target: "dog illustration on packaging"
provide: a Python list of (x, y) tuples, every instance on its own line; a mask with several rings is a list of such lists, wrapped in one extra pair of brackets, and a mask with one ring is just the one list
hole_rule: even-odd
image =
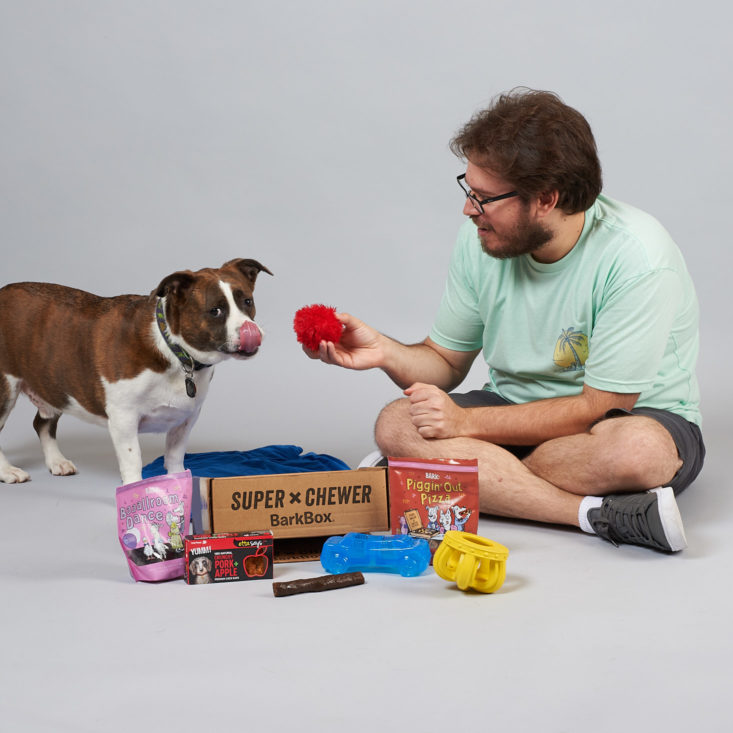
[(192, 577), (191, 584), (205, 584), (214, 583), (211, 574), (213, 566), (212, 559), (208, 556), (204, 555), (195, 557), (189, 564), (190, 576)]
[(453, 529), (460, 531), (464, 531), (465, 525), (472, 513), (468, 508), (455, 505), (453, 507), (454, 520)]
[(440, 510), (440, 533), (443, 534), (451, 529), (451, 511), (449, 506), (446, 511)]
[(427, 528), (436, 532), (438, 532), (440, 528), (438, 521), (438, 516), (439, 506), (434, 506), (424, 505), (427, 512), (428, 519)]

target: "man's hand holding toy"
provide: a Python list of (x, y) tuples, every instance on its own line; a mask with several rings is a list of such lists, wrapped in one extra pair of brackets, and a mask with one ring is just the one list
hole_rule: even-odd
[(318, 304), (302, 307), (296, 312), (293, 325), (298, 341), (303, 347), (306, 354), (313, 359), (320, 359), (326, 363), (357, 370), (363, 370), (381, 366), (383, 361), (379, 333), (359, 320), (345, 313), (336, 313), (335, 308)]

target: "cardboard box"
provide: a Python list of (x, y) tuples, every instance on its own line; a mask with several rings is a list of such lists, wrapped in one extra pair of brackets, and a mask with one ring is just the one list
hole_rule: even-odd
[(353, 531), (362, 532), (389, 531), (389, 522), (386, 468), (378, 467), (352, 470), (214, 478), (197, 477), (194, 482), (194, 493), (192, 515), (194, 532), (243, 532), (263, 528), (271, 531), (275, 539), (275, 562), (318, 559), (324, 538)]
[(267, 530), (243, 534), (239, 533), (228, 533), (185, 536), (186, 580), (187, 584), (204, 584), (261, 579), (273, 579), (273, 534)]

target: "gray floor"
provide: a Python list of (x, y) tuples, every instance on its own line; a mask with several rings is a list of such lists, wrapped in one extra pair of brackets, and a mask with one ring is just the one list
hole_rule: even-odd
[[(189, 587), (182, 580), (152, 585), (132, 582), (115, 533), (115, 466), (104, 431), (81, 426), (65, 444), (81, 469), (77, 477), (55, 478), (46, 474), (35, 441), (15, 430), (5, 441), (7, 452), (34, 474), (30, 484), (0, 487), (0, 511), (7, 521), (0, 539), (2, 601), (0, 705), (4, 731), (127, 731), (134, 727), (157, 730), (185, 722), (186, 730), (210, 730), (219, 725), (286, 730), (303, 722), (324, 731), (484, 725), (503, 731), (546, 731), (690, 730), (729, 731), (733, 720), (729, 699), (733, 596), (729, 588), (733, 527), (728, 475), (730, 431), (708, 430), (709, 459), (703, 475), (680, 499), (690, 547), (672, 557), (630, 546), (619, 548), (572, 530), (482, 517), (479, 532), (510, 547), (506, 584), (494, 595), (464, 594), (431, 573), (412, 579), (370, 573), (364, 586), (328, 593), (275, 599), (268, 580), (222, 586)], [(276, 580), (315, 576), (323, 572), (317, 563), (276, 565)]]

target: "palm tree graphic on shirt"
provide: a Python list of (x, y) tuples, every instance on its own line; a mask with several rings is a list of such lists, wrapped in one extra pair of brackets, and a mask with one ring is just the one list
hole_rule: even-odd
[(588, 339), (586, 334), (571, 327), (561, 331), (561, 334), (556, 343), (553, 358), (554, 363), (559, 367), (566, 371), (578, 370), (582, 368), (586, 361), (588, 356)]

